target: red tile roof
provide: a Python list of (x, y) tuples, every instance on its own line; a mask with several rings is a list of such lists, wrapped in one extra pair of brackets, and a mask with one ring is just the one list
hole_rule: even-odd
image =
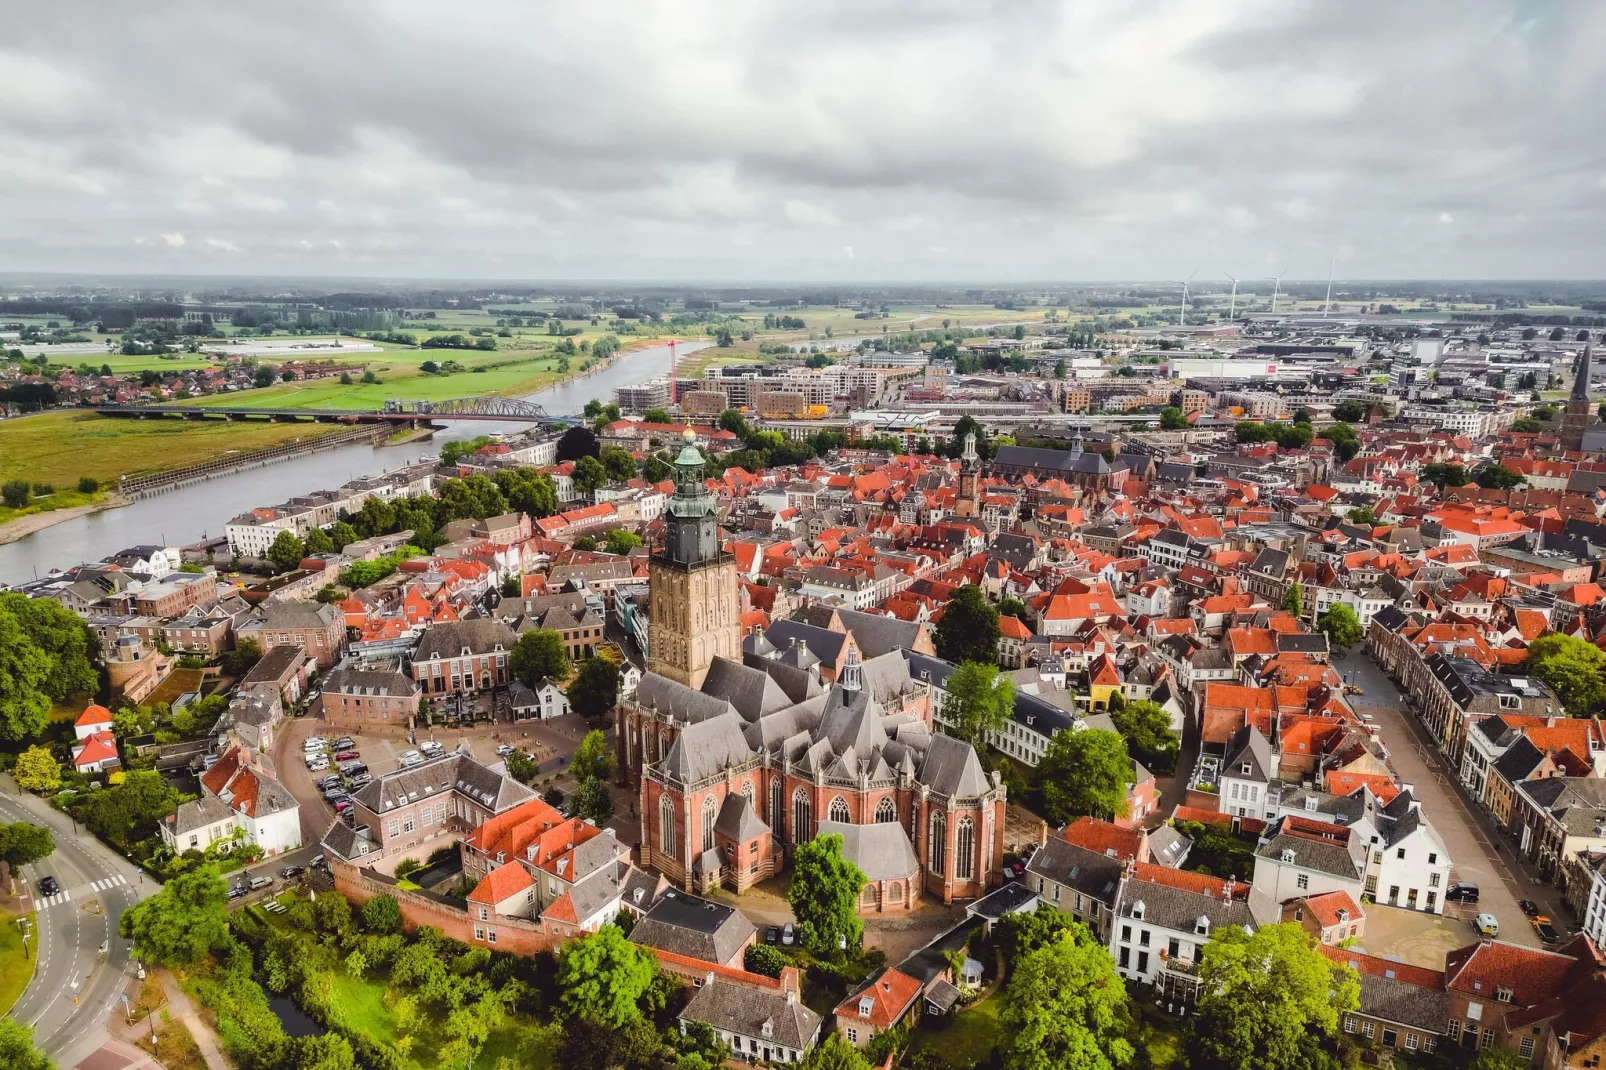
[(95, 725), (111, 725), (113, 721), (113, 714), (106, 708), (96, 704), (90, 704), (74, 722), (75, 727), (87, 727)]
[(1491, 941), (1471, 945), (1450, 952), (1446, 957), (1446, 984), (1450, 990), (1493, 999), (1498, 988), (1509, 987), (1513, 992), (1513, 1003), (1518, 1006), (1529, 1006), (1554, 996), (1574, 961), (1570, 957), (1553, 952), (1531, 949), (1502, 941)]
[(1139, 830), (1122, 828), (1110, 822), (1085, 816), (1068, 825), (1061, 834), (1066, 841), (1090, 851), (1121, 859), (1135, 861), (1147, 853), (1144, 849), (1144, 836)]
[[(857, 1021), (867, 1021), (878, 1030), (888, 1029), (902, 1019), (919, 995), (923, 987), (920, 981), (895, 969), (888, 968), (873, 983), (847, 997), (836, 1008), (836, 1016)], [(869, 1015), (861, 1014), (861, 1002), (867, 998), (873, 1000)]]
[(468, 901), (488, 905), (504, 902), (531, 887), (535, 882), (522, 865), (515, 861), (493, 868), (475, 887), (468, 895)]

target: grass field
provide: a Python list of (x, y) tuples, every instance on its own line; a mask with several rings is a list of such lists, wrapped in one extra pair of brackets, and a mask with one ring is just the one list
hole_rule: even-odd
[(913, 1034), (910, 1051), (924, 1050), (935, 1053), (948, 1065), (958, 1070), (987, 1065), (992, 1049), (999, 1043), (1001, 1030), (999, 1016), (1003, 1002), (1001, 995), (995, 995), (957, 1013), (941, 1026), (919, 1029)]
[[(231, 451), (255, 450), (341, 429), (321, 425), (210, 421), (193, 423), (170, 419), (145, 421), (114, 419), (76, 410), (57, 410), (0, 422), (0, 481), (22, 478), (32, 482), (52, 483), (63, 491), (75, 488), (79, 476), (88, 475), (116, 487), (117, 476), (153, 472), (211, 460)], [(0, 509), (0, 522), (16, 515)]]
[[(16, 922), (17, 916), (0, 910), (0, 1015), (8, 1014), (26, 988), (33, 972), (34, 963), (31, 957), (34, 949), (30, 942), (29, 957), (24, 956), (20, 930)], [(33, 932), (34, 913), (30, 912), (26, 917)]]
[[(364, 1032), (382, 1043), (394, 1045), (405, 1036), (412, 1037), (404, 1064), (407, 1070), (436, 1070), (438, 1063), (434, 1056), (444, 1042), (436, 1021), (425, 1017), (409, 1035), (399, 1024), (384, 1000), (385, 986), (376, 980), (357, 980), (342, 972), (331, 976), (336, 1003), (345, 1021), (360, 1023)], [(474, 1063), (473, 1070), (494, 1070), (500, 1057), (517, 1061), (534, 1022), (514, 1017), (491, 1033)], [(531, 1070), (544, 1070), (551, 1065), (553, 1051), (538, 1045), (527, 1060), (518, 1064)]]

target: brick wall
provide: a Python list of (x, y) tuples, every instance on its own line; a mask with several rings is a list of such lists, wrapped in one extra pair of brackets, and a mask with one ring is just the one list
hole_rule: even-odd
[(533, 955), (553, 948), (563, 941), (558, 935), (544, 928), (539, 921), (502, 917), (497, 918), (492, 925), (497, 937), (494, 943), (474, 936), (475, 925), (466, 910), (418, 893), (399, 890), (395, 885), (374, 876), (343, 860), (331, 856), (328, 867), (337, 887), (356, 907), (379, 895), (389, 895), (397, 900), (406, 929), (413, 930), (424, 925), (433, 926), (449, 937), (475, 946), (486, 946), (516, 954)]

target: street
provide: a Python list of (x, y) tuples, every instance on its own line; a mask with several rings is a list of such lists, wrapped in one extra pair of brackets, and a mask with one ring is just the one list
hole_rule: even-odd
[[(1469, 919), (1481, 911), (1495, 915), (1501, 940), (1536, 948), (1542, 945), (1516, 900), (1526, 898), (1540, 904), (1541, 911), (1556, 919), (1568, 916), (1560, 910), (1559, 889), (1526, 875), (1484, 811), (1465, 792), (1446, 759), (1433, 744), (1386, 673), (1366, 653), (1356, 651), (1333, 664), (1363, 687), (1363, 694), (1350, 697), (1355, 710), (1375, 716), (1392, 765), (1401, 784), (1410, 784), (1454, 862), (1454, 880), (1478, 884), (1481, 898), (1476, 907), (1449, 904), (1446, 911), (1463, 914)], [(1467, 943), (1478, 938), (1469, 921)]]
[(122, 911), (159, 890), (159, 885), (86, 832), (74, 833), (70, 818), (30, 795), (18, 791), (7, 776), (0, 781), (0, 821), (28, 821), (51, 829), (56, 849), (52, 855), (23, 870), (31, 893), (43, 876), (55, 876), (61, 892), (42, 900), (35, 896), (36, 923), (29, 947), (36, 960), (33, 978), (10, 1015), (34, 1028), (36, 1044), (61, 1065), (71, 1066), (107, 1039), (104, 1023), (134, 970), (129, 943), (117, 935)]

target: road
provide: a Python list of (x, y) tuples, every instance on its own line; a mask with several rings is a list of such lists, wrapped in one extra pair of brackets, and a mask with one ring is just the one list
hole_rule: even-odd
[(35, 1042), (61, 1065), (70, 1067), (108, 1038), (103, 1024), (136, 967), (130, 957), (130, 944), (117, 935), (121, 913), (160, 887), (85, 831), (75, 833), (71, 820), (34, 797), (18, 791), (7, 776), (0, 779), (0, 821), (26, 821), (52, 829), (56, 850), (51, 856), (23, 870), (31, 892), (44, 875), (56, 877), (62, 891), (46, 899), (33, 898), (36, 920), (34, 938), (28, 942), (36, 960), (35, 973), (10, 1016), (35, 1028)]
[[(1518, 865), (1509, 844), (1502, 839), (1487, 815), (1465, 792), (1447, 761), (1407, 707), (1399, 689), (1368, 655), (1357, 651), (1333, 664), (1363, 687), (1363, 693), (1350, 699), (1357, 711), (1374, 715), (1399, 782), (1410, 784), (1454, 862), (1454, 880), (1478, 884), (1481, 898), (1475, 910), (1452, 905), (1448, 909), (1471, 916), (1483, 911), (1496, 916), (1501, 940), (1536, 948), (1542, 945), (1516, 901), (1523, 898), (1539, 903), (1543, 912), (1556, 919), (1568, 917), (1560, 908), (1559, 889), (1535, 880)], [(1469, 924), (1469, 940), (1476, 938)]]

